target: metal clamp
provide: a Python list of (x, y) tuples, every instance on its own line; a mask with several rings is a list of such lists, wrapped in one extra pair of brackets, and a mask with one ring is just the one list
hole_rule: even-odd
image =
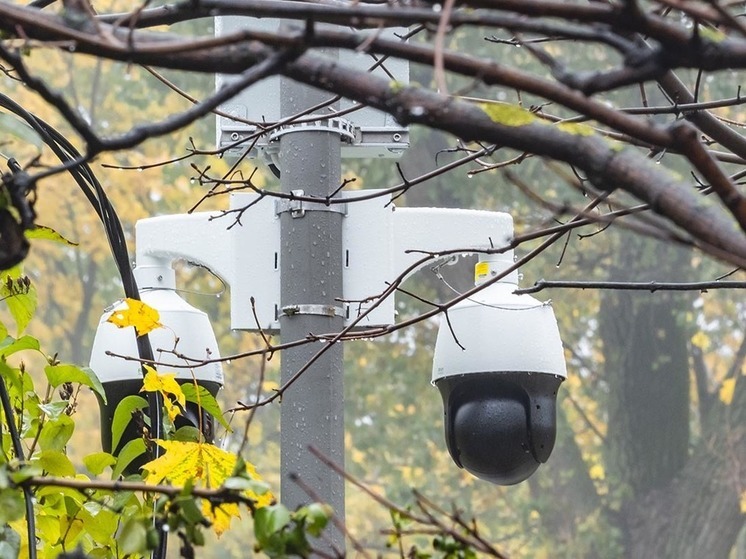
[[(275, 202), (275, 213), (278, 217), (281, 213), (290, 212), (292, 218), (299, 218), (304, 217), (306, 211), (323, 211), (337, 213), (347, 215), (347, 203), (333, 204), (328, 204), (325, 202), (313, 202), (305, 200), (295, 199), (277, 199)], [(306, 193), (302, 190), (294, 190), (290, 192), (294, 196), (301, 197)]]
[[(317, 131), (330, 132), (339, 134), (341, 141), (348, 143), (353, 143), (355, 139), (355, 127), (353, 123), (345, 119), (337, 117), (329, 117), (322, 115), (309, 115), (301, 122), (297, 122), (283, 125), (270, 134), (270, 142), (278, 141), (280, 137), (288, 133), (294, 132)], [(316, 117), (319, 120), (309, 120)]]
[(280, 316), (287, 316), (289, 317), (301, 315), (310, 315), (346, 318), (347, 314), (344, 308), (330, 305), (306, 304), (299, 305), (288, 305), (281, 308)]

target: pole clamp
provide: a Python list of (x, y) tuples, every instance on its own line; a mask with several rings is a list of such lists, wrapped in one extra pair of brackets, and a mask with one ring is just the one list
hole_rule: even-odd
[(346, 310), (341, 307), (329, 305), (309, 304), (301, 304), (299, 305), (288, 305), (281, 308), (280, 316), (286, 316), (290, 317), (302, 315), (309, 315), (347, 318)]
[[(289, 212), (293, 218), (299, 218), (304, 217), (307, 211), (322, 211), (335, 213), (339, 213), (345, 216), (347, 215), (347, 203), (333, 204), (328, 204), (325, 202), (314, 202), (292, 198), (290, 199), (275, 199), (275, 215), (279, 216), (283, 213)], [(306, 193), (302, 190), (292, 190), (290, 195), (301, 197)]]
[(340, 136), (340, 140), (346, 143), (353, 143), (355, 139), (355, 126), (351, 121), (337, 117), (330, 117), (323, 115), (310, 115), (304, 117), (302, 122), (295, 122), (280, 126), (270, 135), (270, 142), (278, 141), (283, 135), (294, 132), (318, 131), (335, 133)]

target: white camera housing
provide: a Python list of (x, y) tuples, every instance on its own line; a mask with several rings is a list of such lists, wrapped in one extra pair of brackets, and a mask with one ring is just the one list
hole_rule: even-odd
[[(174, 350), (195, 358), (214, 359), (220, 357), (216, 339), (207, 314), (185, 302), (175, 291), (174, 269), (160, 265), (136, 267), (135, 276), (140, 287), (140, 295), (143, 302), (158, 311), (162, 327), (152, 331), (149, 335), (160, 373), (175, 373), (177, 382), (182, 383), (195, 381), (215, 396), (224, 383), (222, 367), (219, 362), (212, 361), (204, 364), (186, 361), (167, 351)], [(133, 327), (120, 328), (109, 322), (108, 318), (115, 312), (124, 308), (125, 304), (121, 302), (105, 313), (100, 320), (93, 343), (90, 365), (102, 383), (106, 394), (106, 401), (99, 399), (102, 446), (104, 451), (117, 455), (127, 442), (142, 436), (132, 421), (126, 429), (116, 448), (112, 448), (112, 427), (115, 410), (120, 402), (128, 395), (142, 395), (143, 376), (140, 362), (135, 359), (126, 359), (120, 356), (138, 357), (136, 335)], [(201, 427), (204, 440), (212, 441), (214, 436), (214, 422), (211, 415), (188, 402), (184, 413), (177, 419), (176, 428), (187, 425)], [(134, 463), (127, 471), (134, 472), (142, 460)], [(111, 355), (113, 349), (119, 356)]]
[[(517, 277), (513, 274), (452, 307), (442, 320), (435, 347), (432, 382), (439, 388), (444, 404), (445, 435), (449, 451), (456, 464), (480, 478), (502, 485), (512, 485), (527, 479), (550, 456), (556, 436), (556, 391), (567, 375), (562, 345), (554, 313), (549, 303), (543, 303), (528, 295), (516, 295)], [(477, 285), (505, 267), (506, 262), (503, 256), (501, 260), (483, 261), (477, 265)]]

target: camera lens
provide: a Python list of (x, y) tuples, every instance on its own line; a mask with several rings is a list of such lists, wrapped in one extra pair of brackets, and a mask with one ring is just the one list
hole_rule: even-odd
[(436, 382), (444, 402), (445, 435), (449, 452), (457, 464), (479, 478), (501, 485), (512, 485), (523, 481), (535, 472), (539, 465), (547, 460), (553, 448), (556, 434), (556, 391), (563, 378), (557, 375), (520, 372), (485, 372), (443, 377)]

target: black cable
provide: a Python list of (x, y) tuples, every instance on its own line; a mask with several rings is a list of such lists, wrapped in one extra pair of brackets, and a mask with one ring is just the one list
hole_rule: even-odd
[[(138, 298), (137, 291), (126, 250), (126, 242), (121, 224), (106, 194), (87, 163), (71, 167), (68, 170), (87, 198), (101, 220), (105, 230), (124, 288), (127, 297)], [(0, 106), (13, 112), (25, 120), (64, 164), (77, 159), (82, 159), (81, 155), (63, 135), (45, 122), (29, 112), (7, 96), (0, 94)]]
[(54, 3), (57, 0), (34, 0), (28, 4), (27, 7), (42, 9)]
[[(126, 240), (121, 222), (102, 186), (87, 163), (83, 162), (78, 166), (70, 167), (68, 170), (88, 199), (102, 222), (123, 286), (126, 297), (140, 301), (139, 291), (130, 264), (129, 256), (126, 245)], [(0, 106), (12, 111), (25, 120), (41, 137), (63, 163), (82, 159), (81, 155), (69, 141), (53, 127), (29, 112), (7, 96), (0, 94)], [(152, 349), (146, 336), (139, 336), (137, 340), (139, 357), (146, 362), (155, 361)], [(154, 421), (154, 436), (159, 439), (161, 435), (160, 416), (158, 421)]]
[(267, 163), (267, 165), (270, 170), (276, 178), (280, 179), (281, 177), (281, 171), (279, 167), (276, 164), (272, 163)]
[[(15, 420), (4, 378), (0, 377), (0, 398), (8, 427), (16, 458), (21, 461), (25, 461), (25, 457), (20, 436), (15, 423)], [(33, 496), (30, 488), (24, 484), (21, 486), (24, 496), (27, 520), (27, 533), (29, 553), (29, 559), (36, 559), (37, 555), (36, 548), (35, 519), (33, 505)]]
[[(122, 281), (125, 297), (140, 301), (139, 291), (131, 266), (123, 228), (120, 220), (101, 184), (78, 150), (55, 128), (26, 110), (20, 105), (4, 94), (0, 93), (0, 106), (14, 113), (26, 121), (50, 148), (64, 165), (78, 160), (80, 164), (71, 166), (67, 169), (83, 192), (102, 222), (118, 272)], [(151, 391), (148, 395), (149, 415), (151, 419), (151, 435), (157, 439), (162, 438), (162, 401), (159, 393)], [(154, 355), (148, 334), (136, 337), (138, 355), (142, 363), (154, 362)], [(165, 559), (166, 551), (166, 533), (158, 527), (161, 545), (153, 554), (153, 559)], [(153, 445), (152, 456), (156, 459), (160, 452), (158, 445)], [(143, 365), (142, 370), (144, 377), (145, 369)]]

